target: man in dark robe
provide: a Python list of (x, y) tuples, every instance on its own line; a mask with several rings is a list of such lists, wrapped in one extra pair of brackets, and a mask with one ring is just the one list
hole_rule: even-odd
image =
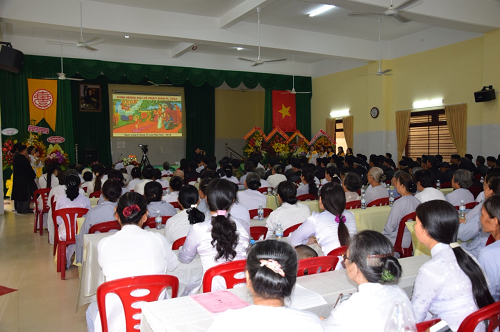
[(30, 164), (28, 157), (27, 147), (24, 145), (19, 145), (17, 152), (13, 158), (13, 188), (11, 198), (15, 202), (14, 206), (17, 213), (34, 213), (30, 208), (30, 201), (34, 191), (35, 184), (34, 182), (36, 175)]

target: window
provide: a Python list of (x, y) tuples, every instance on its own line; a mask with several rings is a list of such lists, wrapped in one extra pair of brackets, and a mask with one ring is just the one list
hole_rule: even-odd
[(444, 160), (449, 160), (452, 154), (458, 153), (451, 139), (447, 125), (444, 108), (439, 110), (411, 112), (409, 134), (405, 150), (406, 156), (415, 159), (424, 155), (442, 155)]

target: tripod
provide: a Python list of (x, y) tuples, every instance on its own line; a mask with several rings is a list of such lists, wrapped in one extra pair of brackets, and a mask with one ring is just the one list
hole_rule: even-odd
[(149, 166), (151, 165), (146, 153), (147, 152), (143, 152), (143, 154), (140, 165), (141, 169), (144, 169), (144, 167)]

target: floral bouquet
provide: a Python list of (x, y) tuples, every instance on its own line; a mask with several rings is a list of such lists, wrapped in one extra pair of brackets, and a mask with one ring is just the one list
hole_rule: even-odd
[(69, 162), (68, 156), (59, 145), (60, 144), (56, 144), (54, 145), (50, 144), (47, 150), (47, 155), (45, 159), (45, 164), (49, 164), (52, 163), (60, 165), (62, 167), (64, 167), (68, 166)]
[(247, 142), (247, 143), (243, 148), (244, 153), (247, 158), (252, 152), (253, 152), (255, 147), (256, 147), (263, 152), (265, 151), (265, 136), (263, 132), (260, 128), (261, 127), (254, 127), (244, 138)]
[(137, 161), (137, 157), (134, 155), (130, 155), (127, 157), (123, 158), (122, 162), (125, 167), (129, 165), (140, 166), (139, 162)]
[(269, 154), (273, 156), (277, 156), (285, 158), (289, 155), (289, 147), (287, 143), (288, 136), (280, 127), (275, 127), (271, 133), (267, 136), (266, 141), (268, 149), (267, 150)]
[(336, 143), (326, 132), (321, 129), (318, 132), (313, 138), (310, 142), (309, 145), (314, 145), (315, 149), (318, 150), (320, 145), (327, 146), (334, 146)]
[(31, 132), (30, 132), (28, 137), (24, 143), (23, 141), (23, 144), (29, 147), (29, 146), (33, 146), (39, 151), (40, 155), (39, 154), (39, 159), (43, 161), (46, 157), (47, 151), (47, 149), (45, 145), (41, 139), (40, 141), (40, 135), (42, 134)]
[(12, 168), (13, 162), (13, 155), (12, 151), (13, 145), (18, 142), (16, 141), (12, 141), (11, 139), (7, 139), (4, 143), (2, 149), (2, 156), (3, 170), (7, 169), (8, 168)]
[(309, 142), (301, 132), (297, 130), (297, 131), (292, 134), (287, 141), (288, 144), (290, 148), (291, 155), (295, 158), (305, 157), (307, 155)]

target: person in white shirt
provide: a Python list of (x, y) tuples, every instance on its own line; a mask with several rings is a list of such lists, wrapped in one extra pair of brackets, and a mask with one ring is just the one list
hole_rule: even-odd
[(93, 174), (90, 170), (86, 170), (85, 172), (84, 170), (82, 177), (84, 182), (81, 184), (80, 188), (84, 190), (86, 192), (88, 191), (88, 187), (91, 182), (92, 184), (93, 178)]
[(171, 204), (167, 202), (162, 200), (162, 195), (163, 191), (161, 186), (162, 185), (155, 181), (151, 181), (146, 184), (144, 188), (144, 195), (148, 204), (147, 208), (149, 217), (156, 217), (158, 212), (159, 212), (161, 216), (172, 216), (176, 215), (177, 211)]
[(490, 234), (493, 238), (494, 242), (485, 247), (480, 251), (478, 259), (479, 262), (483, 268), (490, 282), (489, 289), (493, 297), (496, 302), (500, 301), (500, 260), (497, 258), (500, 257), (500, 195), (495, 195), (488, 198), (484, 203), (481, 215), (481, 223), (483, 232)]
[(277, 224), (280, 223), (283, 231), (292, 226), (305, 221), (311, 214), (309, 207), (305, 204), (297, 203), (297, 189), (294, 183), (287, 181), (279, 183), (277, 190), (278, 194), (278, 200), (281, 206), (272, 212), (266, 220), (266, 227), (269, 229), (265, 239), (270, 239), (277, 228)]
[[(352, 212), (345, 210), (345, 196), (344, 191), (341, 186), (333, 183), (328, 183), (321, 188), (319, 202), (320, 209), (324, 210), (324, 212), (318, 213), (313, 213), (297, 230), (290, 234), (288, 238), (289, 242), (293, 246), (301, 244), (307, 244), (310, 237), (315, 236), (317, 242), (321, 248), (325, 256), (334, 249), (348, 244), (351, 236), (357, 233), (356, 221)], [(341, 268), (339, 263), (336, 268)]]
[[(121, 185), (121, 195), (122, 195), (129, 191), (127, 187), (125, 187), (124, 182), (124, 174), (117, 170), (113, 169), (111, 170), (110, 170), (108, 174), (108, 178), (104, 181), (103, 182), (102, 188), (104, 188), (104, 184), (109, 180), (113, 180), (118, 181)], [(104, 202), (104, 198), (102, 194), (98, 200), (97, 204), (100, 204)]]
[(422, 322), (439, 317), (447, 322), (452, 331), (456, 331), (465, 318), (472, 313), (494, 302), (488, 288), (487, 282), (482, 270), (476, 261), (464, 251), (456, 241), (459, 223), (458, 214), (454, 206), (443, 200), (433, 200), (421, 204), (416, 210), (416, 217), (415, 233), (420, 243), (421, 243), (431, 250), (432, 259), (421, 266), (415, 281), (412, 300), (417, 322)]
[(474, 197), (472, 193), (468, 189), (472, 184), (472, 176), (471, 172), (465, 169), (457, 169), (454, 173), (451, 183), (453, 190), (454, 191), (445, 196), (446, 200), (450, 203), (455, 206), (459, 206), (461, 201), (463, 200), (465, 204), (469, 203), (474, 202)]
[[(164, 236), (160, 234), (142, 229), (142, 225), (146, 222), (148, 217), (146, 200), (143, 196), (133, 192), (128, 192), (120, 198), (116, 210), (115, 218), (121, 223), (122, 229), (114, 234), (104, 238), (98, 243), (98, 262), (107, 281), (134, 276), (165, 274), (176, 269), (179, 263), (177, 258)], [(121, 301), (114, 295), (110, 294), (106, 298), (106, 309), (109, 331), (125, 331), (125, 320)], [(96, 301), (93, 301), (89, 306), (86, 313), (87, 331), (101, 331), (101, 324)]]
[(445, 196), (440, 190), (433, 188), (434, 184), (434, 180), (431, 172), (427, 170), (420, 170), (415, 173), (415, 178), (417, 182), (417, 187), (418, 193), (414, 196), (422, 203), (432, 200), (446, 200)]
[(224, 169), (224, 174), (226, 174), (222, 177), (220, 178), (225, 179), (236, 184), (238, 184), (240, 183), (238, 179), (234, 176), (233, 175), (232, 167), (228, 166)]
[[(191, 262), (197, 254), (200, 256), (203, 268), (203, 274), (211, 267), (230, 261), (245, 259), (248, 246), (249, 246), (249, 235), (244, 229), (240, 221), (229, 215), (228, 211), (235, 199), (234, 190), (234, 184), (224, 179), (213, 179), (207, 189), (207, 199), (211, 214), (211, 216), (206, 218), (203, 222), (194, 224), (188, 234), (185, 242), (178, 255), (180, 262), (187, 264)], [(218, 291), (226, 288), (225, 282), (222, 277), (215, 277), (212, 283), (212, 291)], [(190, 295), (196, 293), (201, 285), (198, 281), (195, 285), (188, 285), (187, 288), (191, 289)]]
[(169, 186), (169, 181), (166, 179), (162, 178), (161, 171), (158, 169), (154, 169), (153, 174), (153, 180), (161, 184), (162, 188), (166, 190)]
[(205, 213), (209, 212), (208, 203), (207, 205), (206, 198), (206, 191), (209, 184), (212, 179), (213, 178), (204, 178), (200, 180), (199, 187), (198, 189), (200, 202), (199, 202), (197, 207), (201, 212)]
[(297, 190), (297, 196), (305, 195), (306, 194), (310, 194), (316, 196), (318, 195), (318, 187), (315, 180), (315, 176), (314, 171), (308, 168), (304, 168), (302, 171), (301, 176), (301, 183)]
[(319, 156), (315, 149), (314, 145), (312, 145), (311, 144), (310, 149), (306, 156), (308, 159), (308, 163), (311, 164), (316, 165), (316, 161)]
[(258, 330), (267, 331), (298, 331), (319, 332), (323, 331), (319, 317), (310, 312), (293, 309), (285, 306), (285, 299), (291, 296), (297, 277), (298, 262), (295, 250), (287, 243), (274, 240), (257, 242), (248, 253), (246, 264), (246, 283), (253, 299), (253, 304), (241, 309), (233, 310), (228, 310), (216, 316), (207, 332), (234, 332), (236, 325), (239, 332), (251, 332), (255, 331), (255, 325), (247, 322), (263, 322)]
[(131, 191), (133, 191), (136, 185), (142, 181), (140, 178), (141, 176), (141, 171), (140, 167), (133, 167), (131, 171), (131, 176), (132, 180), (129, 181), (127, 188)]
[(344, 190), (346, 198), (346, 203), (358, 200), (360, 200), (360, 198), (357, 192), (357, 191), (361, 189), (362, 185), (362, 181), (360, 177), (357, 173), (352, 172), (349, 172), (345, 173), (344, 178), (342, 183), (342, 187)]
[[(255, 173), (256, 173), (259, 175), (260, 179), (260, 188), (266, 188), (270, 187), (269, 183), (264, 179), (265, 173), (265, 171), (263, 167), (258, 167), (255, 169)], [(241, 182), (241, 179), (240, 180)]]
[(92, 166), (93, 177), (93, 181), (87, 186), (87, 194), (90, 194), (89, 195), (95, 191), (101, 191), (102, 189), (102, 185), (104, 181), (104, 178), (103, 180), (105, 170), (103, 166), (99, 164), (97, 164)]
[(135, 185), (134, 190), (134, 192), (136, 192), (142, 195), (144, 195), (144, 186), (149, 182), (153, 181), (153, 175), (154, 169), (153, 167), (149, 165), (150, 166), (145, 166), (142, 171), (143, 180)]
[(282, 165), (278, 164), (277, 164), (273, 166), (272, 171), (272, 175), (270, 175), (267, 179), (267, 181), (272, 188), (277, 188), (279, 184), (280, 183), (287, 180), (286, 176), (281, 173), (283, 173), (283, 169)]
[(179, 194), (178, 201), (181, 207), (182, 211), (176, 214), (169, 219), (166, 224), (164, 233), (167, 240), (171, 245), (180, 238), (187, 236), (193, 224), (199, 223), (205, 221), (205, 214), (197, 208), (200, 200), (197, 188), (191, 185), (187, 185), (180, 189)]
[(320, 182), (321, 186), (327, 183), (332, 181), (334, 179), (338, 179), (338, 183), (340, 184), (342, 182), (340, 176), (341, 173), (339, 169), (333, 163), (329, 163), (326, 168), (325, 171), (325, 178), (323, 178)]
[(373, 201), (382, 198), (389, 197), (388, 191), (382, 183), (385, 181), (385, 177), (384, 173), (382, 169), (378, 167), (373, 167), (368, 171), (367, 178), (368, 182), (370, 185), (366, 190), (365, 194), (365, 198), (366, 204), (368, 204)]
[(378, 232), (371, 230), (366, 230), (352, 237), (344, 260), (348, 277), (358, 285), (358, 292), (354, 293), (347, 299), (338, 304), (331, 312), (330, 316), (323, 320), (322, 324), (325, 332), (336, 331), (397, 331), (396, 325), (388, 328), (394, 310), (397, 310), (395, 303), (399, 302), (401, 308), (408, 308), (404, 313), (406, 318), (410, 321), (414, 321), (415, 319), (410, 301), (405, 292), (396, 285), (403, 272), (398, 260), (394, 257), (393, 246), (387, 238)]
[(177, 176), (175, 176), (171, 178), (170, 183), (170, 194), (164, 195), (161, 200), (171, 203), (172, 202), (177, 202), (178, 198), (179, 190), (183, 187), (184, 183), (182, 179)]
[(59, 181), (57, 177), (59, 171), (59, 167), (55, 164), (51, 163), (47, 165), (46, 166), (46, 173), (41, 176), (38, 180), (38, 188), (41, 189), (50, 188), (55, 187), (59, 185)]
[(255, 166), (253, 162), (249, 160), (245, 162), (244, 167), (245, 174), (239, 179), (239, 183), (243, 185), (248, 174), (254, 172), (255, 170)]
[(267, 197), (258, 191), (260, 187), (260, 178), (258, 174), (254, 173), (249, 173), (246, 178), (244, 184), (246, 190), (238, 192), (237, 197), (238, 203), (245, 207), (249, 210), (258, 209), (260, 204), (262, 207), (266, 207), (267, 201)]
[(169, 177), (173, 176), (173, 172), (170, 169), (170, 163), (166, 161), (163, 164), (163, 170), (161, 171), (162, 177)]

